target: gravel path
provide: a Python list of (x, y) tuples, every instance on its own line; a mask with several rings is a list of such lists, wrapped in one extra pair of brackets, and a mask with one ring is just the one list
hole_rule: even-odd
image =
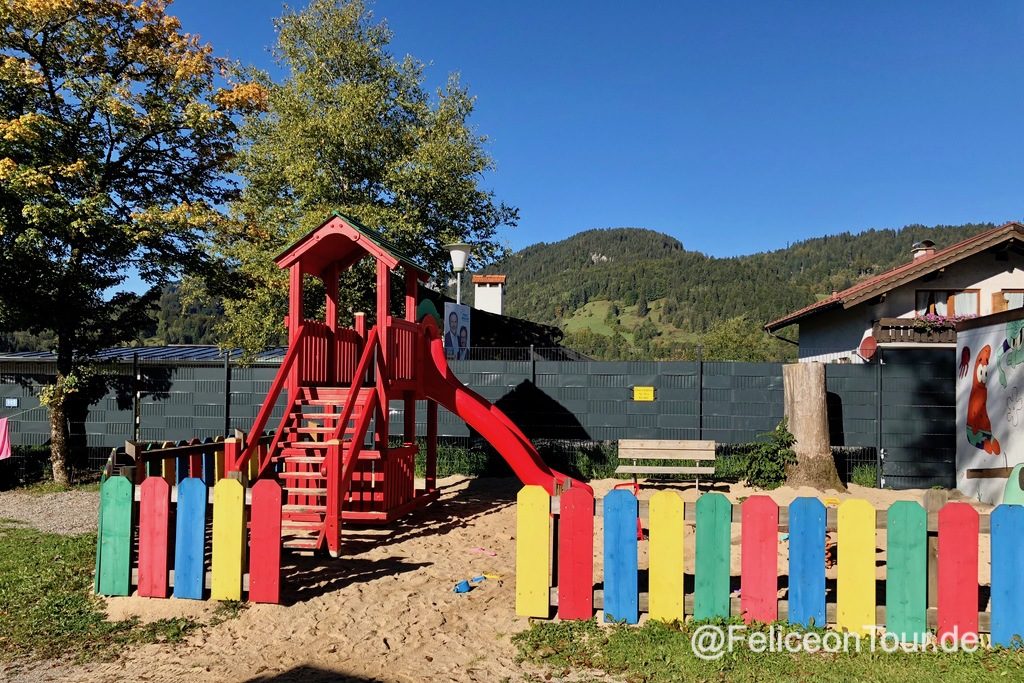
[(73, 491), (45, 494), (32, 494), (16, 491), (0, 492), (0, 520), (6, 519), (17, 520), (44, 532), (71, 535), (95, 532), (97, 524), (99, 493), (95, 491)]

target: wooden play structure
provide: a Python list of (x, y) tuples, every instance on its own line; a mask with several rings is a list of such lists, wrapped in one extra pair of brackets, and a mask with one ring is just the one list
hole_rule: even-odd
[[(825, 626), (862, 634), (882, 628), (904, 642), (922, 643), (931, 628), (940, 640), (990, 633), (993, 645), (1020, 647), (1024, 626), (1024, 547), (1019, 540), (1024, 532), (1024, 505), (1000, 505), (989, 515), (980, 515), (969, 503), (951, 502), (929, 512), (916, 501), (895, 502), (886, 511), (876, 510), (865, 500), (849, 499), (828, 509), (818, 498), (799, 498), (781, 510), (769, 496), (751, 496), (736, 506), (720, 493), (704, 493), (695, 503), (685, 503), (675, 491), (659, 490), (647, 501), (640, 501), (629, 491), (618, 488), (596, 502), (590, 490), (576, 486), (555, 497), (539, 486), (526, 486), (518, 495), (517, 508), (516, 609), (521, 616), (589, 621), (601, 609), (605, 620), (637, 623), (641, 612), (662, 621), (739, 617), (764, 624), (786, 619), (790, 624)], [(991, 544), (991, 577), (986, 604), (979, 583), (979, 547)], [(603, 570), (595, 585), (595, 518), (603, 523)], [(837, 578), (826, 580), (826, 535), (836, 539)], [(730, 563), (734, 523), (740, 527), (740, 563)], [(885, 550), (885, 579), (876, 579), (878, 548)], [(640, 543), (648, 543), (649, 566), (643, 571), (638, 562)], [(693, 557), (693, 585), (685, 581), (684, 556)], [(779, 544), (788, 544), (788, 567), (780, 567)], [(646, 540), (637, 539), (638, 519), (648, 531)], [(695, 527), (692, 542), (686, 539), (686, 526)], [(731, 577), (739, 573), (738, 598)]]
[[(183, 500), (202, 500), (204, 515), (189, 509), (196, 528), (212, 519), (212, 575), (208, 588), (217, 584), (218, 538), (231, 545), (231, 572), (238, 575), (239, 586), (252, 585), (252, 565), (246, 573), (246, 557), (257, 558), (253, 543), (266, 543), (268, 531), (256, 525), (257, 511), (272, 525), (278, 514), (278, 541), (291, 550), (340, 554), (343, 523), (386, 524), (437, 498), (436, 477), (437, 418), (439, 404), (465, 421), (501, 454), (524, 484), (535, 485), (553, 495), (580, 484), (546, 466), (529, 440), (500, 410), (463, 385), (448, 368), (437, 322), (430, 315), (417, 320), (419, 286), (429, 275), (410, 257), (399, 252), (381, 234), (338, 213), (277, 256), (276, 264), (289, 272), (288, 349), (249, 433), (217, 443), (193, 443), (157, 448), (128, 444), (126, 451), (136, 465), (103, 484), (103, 506), (107, 505), (107, 486), (121, 507), (108, 528), (101, 528), (98, 576), (105, 576), (114, 557), (117, 576), (97, 585), (102, 594), (116, 584), (119, 595), (150, 580), (146, 572), (166, 573), (177, 596), (178, 546), (174, 531), (180, 528)], [(367, 257), (374, 262), (376, 305), (372, 315), (354, 313), (350, 327), (340, 325), (339, 275)], [(415, 423), (417, 402), (426, 402), (425, 485), (417, 490), (414, 483), (415, 462), (421, 446)], [(324, 320), (309, 319), (303, 310), (308, 279), (321, 280), (325, 294)], [(405, 408), (401, 435), (393, 434), (389, 412), (396, 401)], [(256, 506), (255, 500), (271, 500), (270, 484), (281, 488), (279, 512)], [(148, 550), (163, 557), (154, 562), (142, 552), (140, 528), (158, 539)], [(239, 520), (218, 535), (218, 504), (230, 508), (221, 519)], [(220, 503), (216, 493), (222, 487), (234, 491), (232, 502)], [(161, 485), (147, 483), (154, 477), (167, 483), (166, 496)], [(106, 555), (108, 544), (119, 547), (117, 554)], [(392, 302), (392, 292), (401, 290), (401, 301)], [(196, 546), (193, 553), (201, 558), (207, 549)], [(147, 506), (147, 489), (158, 497)], [(267, 432), (273, 418), (277, 427)], [(212, 515), (204, 514), (212, 502)], [(202, 536), (194, 529), (190, 538)]]

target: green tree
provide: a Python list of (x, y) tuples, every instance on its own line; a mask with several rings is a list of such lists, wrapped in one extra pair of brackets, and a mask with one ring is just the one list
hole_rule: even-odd
[(741, 314), (713, 325), (701, 338), (703, 357), (708, 360), (724, 360), (753, 362), (776, 361), (793, 354), (792, 348), (783, 348), (781, 343), (767, 335), (761, 327)]
[(650, 308), (646, 297), (641, 295), (638, 302), (637, 307), (637, 315), (640, 317), (647, 317), (650, 311)]
[[(226, 341), (253, 350), (280, 342), (288, 278), (273, 265), (273, 257), (301, 235), (320, 224), (333, 211), (341, 211), (384, 233), (394, 244), (422, 262), (430, 272), (442, 275), (449, 269), (445, 243), (462, 240), (474, 244), (473, 265), (478, 267), (504, 252), (494, 237), (499, 226), (515, 224), (518, 211), (499, 202), (480, 185), (482, 175), (493, 167), (482, 137), (473, 133), (468, 123), (475, 101), (454, 75), (433, 98), (424, 85), (424, 64), (410, 57), (397, 61), (388, 50), (391, 33), (383, 22), (377, 22), (361, 0), (313, 0), (303, 12), (287, 11), (276, 23), (278, 39), (274, 54), (285, 79), (277, 84), (266, 73), (251, 71), (246, 76), (269, 92), (267, 113), (248, 117), (243, 127), (244, 145), (235, 171), (247, 181), (241, 199), (234, 205), (239, 225), (218, 234), (217, 248), (237, 266), (236, 274), (245, 281), (246, 293), (225, 301)], [(370, 308), (373, 277), (359, 267), (342, 279), (340, 315)]]
[[(228, 107), (245, 105), (254, 90), (216, 90), (213, 81), (221, 66), (209, 47), (183, 31), (161, 0), (5, 0), (0, 11), (0, 328), (52, 337), (57, 361), (56, 381), (40, 395), (50, 410), (52, 470), (57, 484), (68, 484), (68, 410), (94, 382), (88, 360), (98, 349), (135, 338), (164, 282), (183, 274), (203, 272), (208, 260), (203, 251), (205, 232), (220, 219), (213, 207), (224, 201), (232, 188), (221, 172), (232, 151), (234, 129)], [(131, 271), (147, 288), (140, 295), (125, 285)]]

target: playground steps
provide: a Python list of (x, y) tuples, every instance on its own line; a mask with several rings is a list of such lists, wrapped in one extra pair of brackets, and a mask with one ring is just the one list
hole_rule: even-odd
[[(348, 387), (302, 387), (292, 404), (277, 452), (271, 457), (278, 469), (278, 478), (286, 495), (286, 503), (282, 509), (282, 534), (284, 547), (301, 552), (314, 551), (325, 547), (325, 536), (328, 477), (335, 474), (323, 470), (328, 452), (328, 441), (336, 431), (350, 391)], [(366, 388), (360, 391), (340, 438), (342, 445), (342, 463), (347, 461), (354, 439), (364, 439), (362, 434), (353, 433), (372, 389)]]

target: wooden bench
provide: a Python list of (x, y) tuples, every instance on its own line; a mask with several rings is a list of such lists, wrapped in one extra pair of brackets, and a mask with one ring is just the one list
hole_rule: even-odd
[[(715, 441), (693, 440), (618, 440), (618, 458), (620, 462), (630, 460), (632, 465), (619, 464), (615, 474), (632, 474), (635, 483), (637, 475), (695, 475), (698, 490), (700, 475), (714, 475)], [(658, 460), (691, 461), (711, 464), (689, 465), (651, 465), (642, 463)]]

